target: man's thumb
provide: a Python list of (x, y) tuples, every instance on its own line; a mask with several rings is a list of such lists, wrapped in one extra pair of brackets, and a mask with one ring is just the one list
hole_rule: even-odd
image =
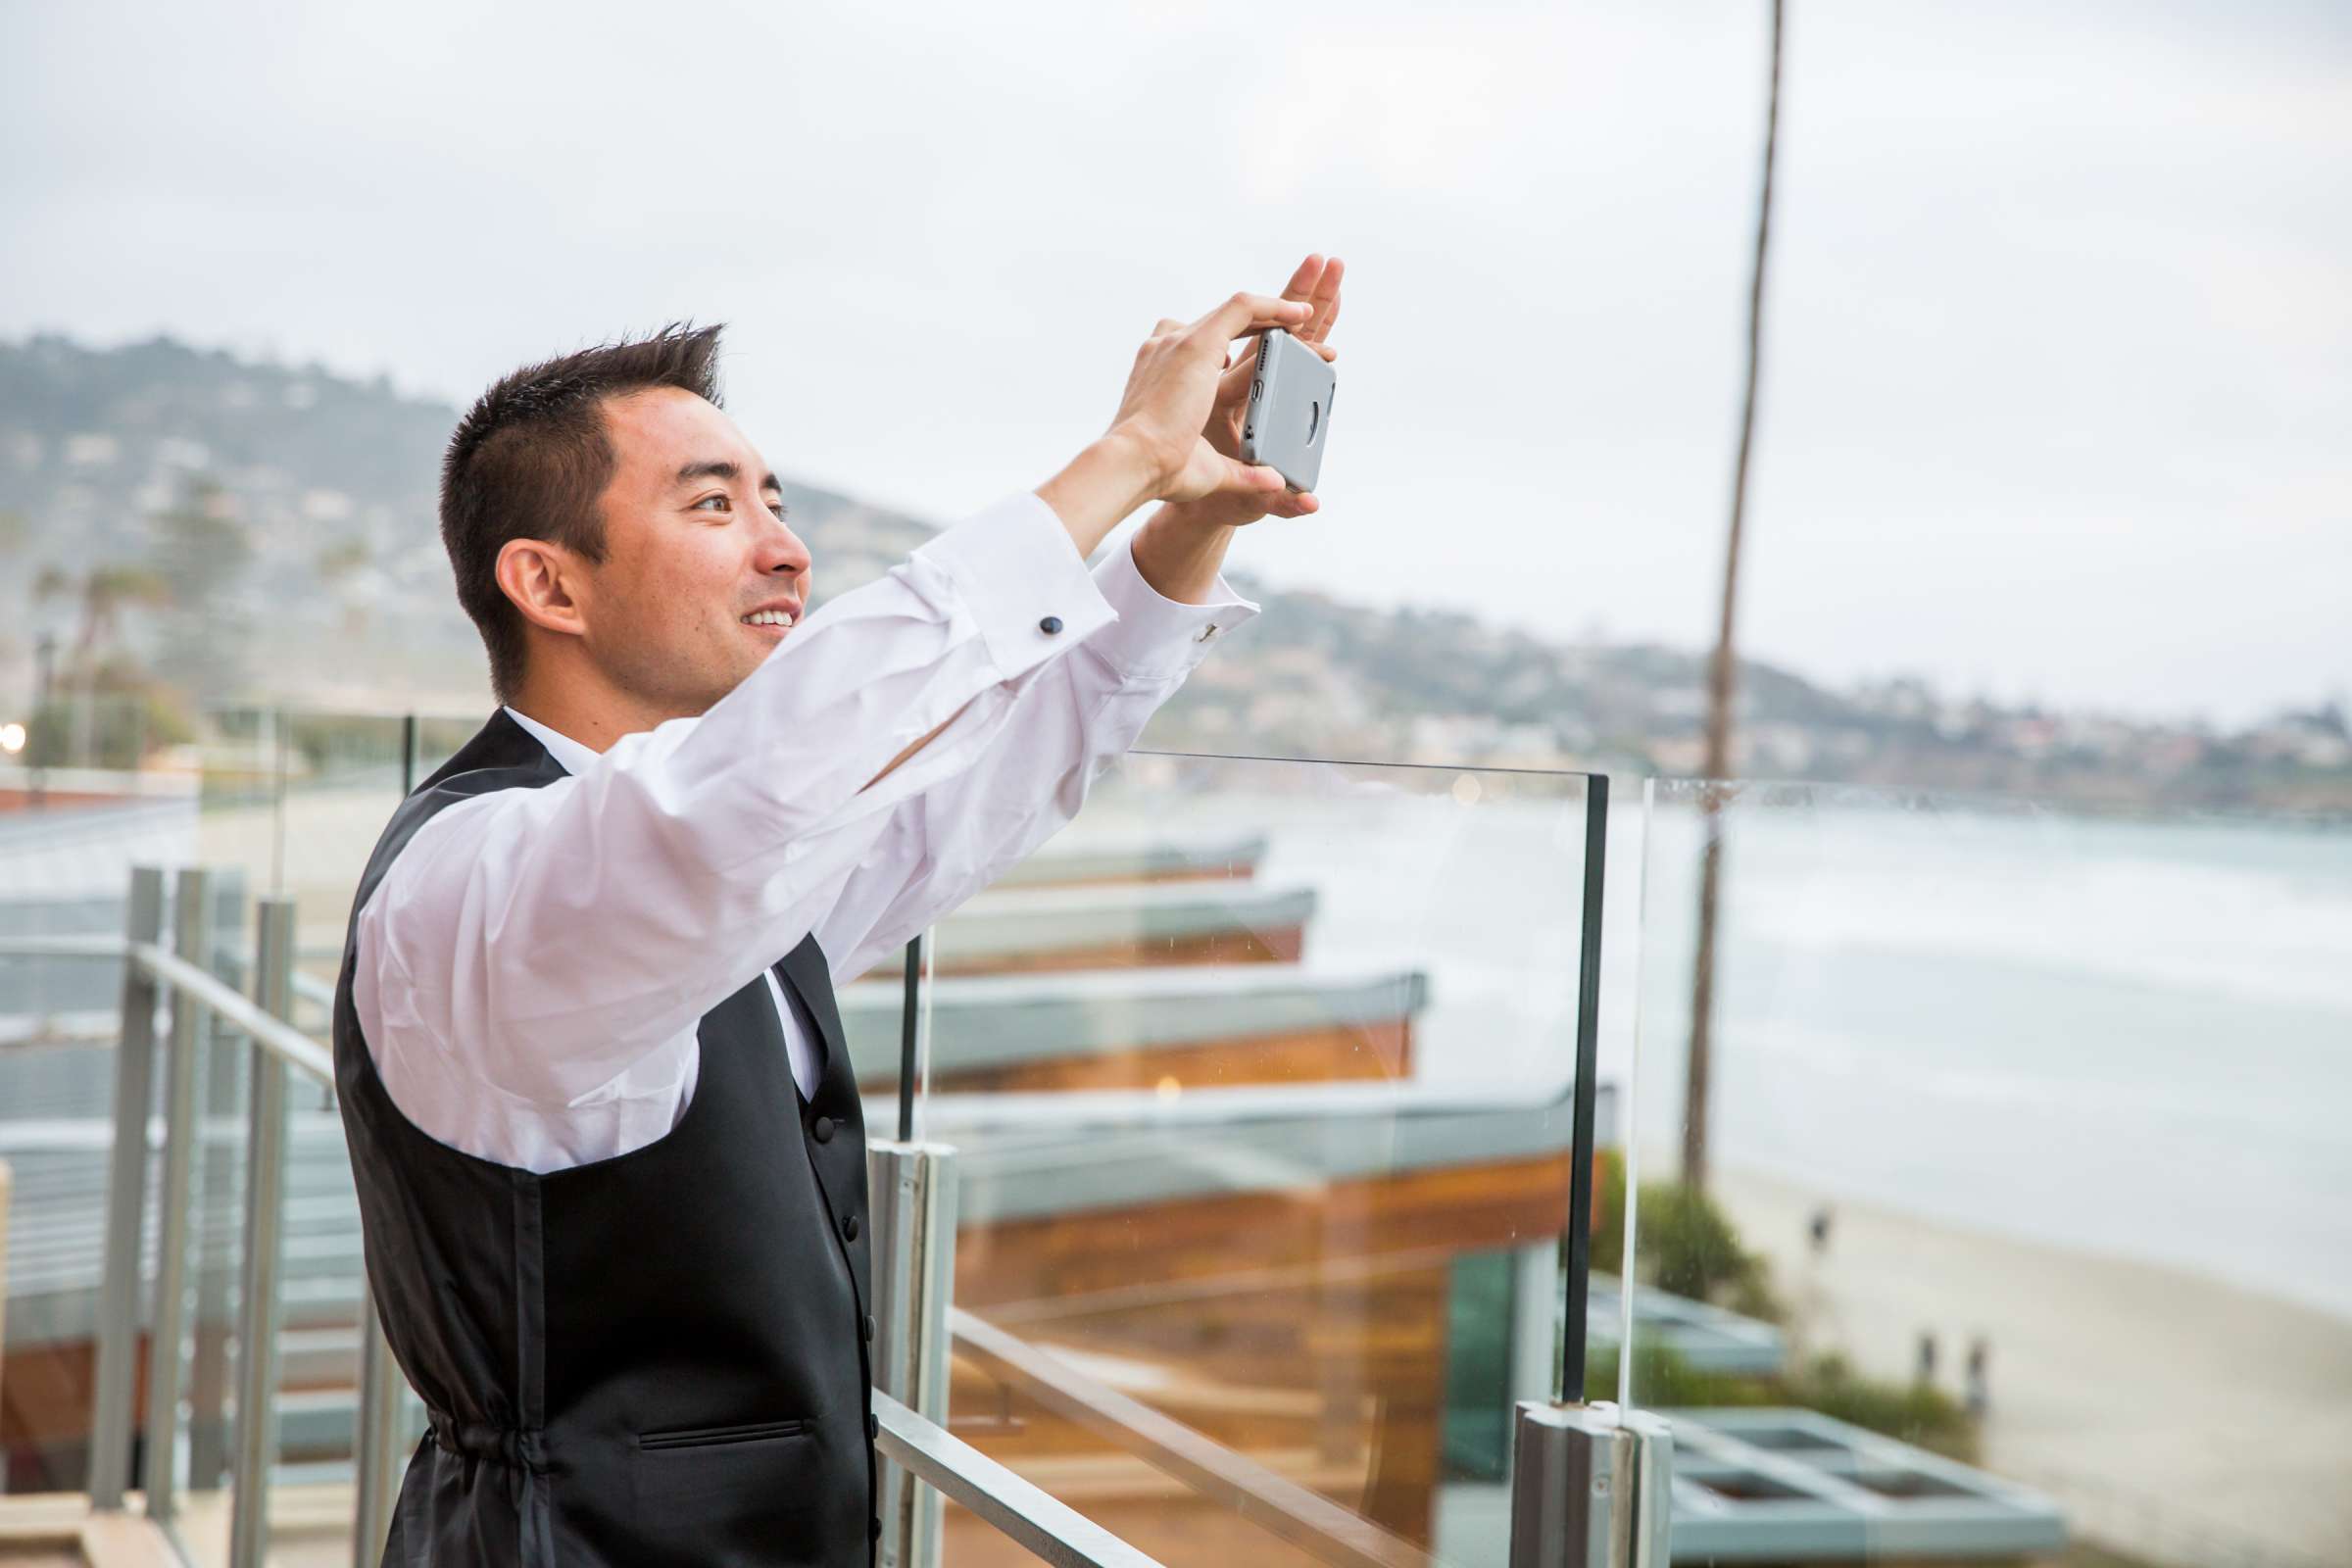
[(1228, 488), (1262, 494), (1278, 493), (1286, 488), (1286, 482), (1278, 470), (1268, 466), (1248, 464), (1228, 457), (1229, 473), (1227, 483)]

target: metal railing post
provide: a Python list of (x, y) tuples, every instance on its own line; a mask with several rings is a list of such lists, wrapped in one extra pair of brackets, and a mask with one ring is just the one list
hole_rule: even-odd
[(1669, 1568), (1673, 1443), (1665, 1421), (1645, 1412), (1621, 1411), (1616, 1405), (1523, 1401), (1515, 1407), (1510, 1568)]
[(128, 888), (126, 937), (133, 952), (126, 956), (115, 1079), (105, 1248), (96, 1335), (96, 1365), (88, 1485), (93, 1510), (120, 1511), (129, 1485), (138, 1334), (138, 1288), (141, 1276), (148, 1113), (152, 1091), (157, 983), (135, 956), (137, 948), (157, 942), (161, 933), (163, 879), (159, 867), (134, 868)]
[[(948, 1418), (950, 1340), (948, 1317), (952, 1295), (958, 1193), (955, 1151), (947, 1146), (876, 1140), (868, 1144), (869, 1208), (874, 1224), (873, 1306), (878, 1328), (871, 1357), (874, 1386), (931, 1422), (944, 1427)], [(879, 1561), (887, 1568), (937, 1568), (945, 1508), (941, 1494), (887, 1459), (880, 1467), (878, 1509), (883, 1525)]]
[(361, 1568), (371, 1568), (381, 1560), (400, 1481), (399, 1418), (401, 1413), (402, 1377), (387, 1342), (368, 1284), (363, 1278), (361, 1329), (360, 1399), (355, 1432), (356, 1487), (354, 1560)]
[[(142, 1474), (147, 1518), (166, 1525), (175, 1514), (186, 1274), (196, 1131), (196, 1094), (200, 1036), (208, 1022), (208, 1011), (197, 998), (178, 986), (173, 988), (166, 1097), (162, 1177), (159, 1186), (158, 1264), (151, 1318), (145, 1457)], [(202, 867), (181, 868), (174, 880), (174, 955), (190, 962), (207, 965), (212, 960), (210, 877)]]
[[(281, 1055), (257, 1042), (252, 1046), (237, 1382), (229, 1568), (260, 1568), (268, 1544), (270, 1473), (277, 1452), (278, 1338), (281, 1321), (281, 1222), (287, 1138), (287, 1063)], [(286, 1020), (292, 1013), (295, 911), (291, 899), (271, 898), (259, 902), (253, 1000), (272, 1016)]]
[[(241, 1031), (215, 1013), (203, 1037), (196, 1155), (195, 1290), (193, 1344), (188, 1390), (188, 1484), (191, 1490), (212, 1490), (221, 1485), (229, 1464), (228, 1411), (232, 1296), (237, 1266), (232, 1246), (241, 1152), (225, 1136), (236, 1115), (245, 1079)], [(219, 874), (213, 892), (213, 930), (224, 938), (244, 926), (245, 887), (240, 873), (232, 868)], [(201, 960), (226, 984), (238, 984), (241, 961), (224, 940)]]

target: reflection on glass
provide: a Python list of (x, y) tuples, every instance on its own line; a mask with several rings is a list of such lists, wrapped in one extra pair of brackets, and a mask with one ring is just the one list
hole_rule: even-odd
[[(121, 936), (132, 865), (211, 866), (213, 949), (206, 961), (242, 990), (249, 985), (254, 899), (278, 889), (299, 902), (297, 1023), (322, 1035), (351, 892), (367, 851), (400, 798), (405, 728), (400, 718), (245, 709), (209, 713), (197, 737), (151, 736), (114, 760), (142, 765), (47, 770), (41, 800), (23, 802), (0, 829), (0, 936)], [(0, 964), (0, 1155), (15, 1171), (0, 1421), (10, 1491), (72, 1491), (84, 1485), (91, 1398), (91, 1338), (102, 1254), (105, 1174), (122, 965), (76, 957), (17, 957)], [(307, 1511), (298, 1491), (306, 1481), (348, 1485), (361, 1272), (358, 1222), (339, 1124), (323, 1087), (297, 1082), (290, 1110), (277, 1482), (290, 1513), (311, 1521), (279, 1532), (278, 1547), (348, 1555), (347, 1491)], [(246, 1104), (247, 1042), (215, 1028), (204, 1035), (194, 1089), (204, 1138), (192, 1162), (176, 1456), (181, 1535), (208, 1561), (225, 1551)], [(108, 763), (109, 720), (92, 721), (96, 761)], [(152, 1305), (154, 1209), (141, 1311)], [(159, 1050), (156, 1104), (168, 1075)]]
[[(1082, 818), (942, 923), (925, 1135), (960, 1151), (952, 1429), (1147, 1551), (1170, 1561), (1350, 1561), (1334, 1542), (1373, 1540), (1397, 1562), (1499, 1563), (1507, 1532), (1506, 1470), (1512, 1401), (1551, 1395), (1560, 1314), (1588, 786), (1579, 776), (1136, 755), (1100, 779)], [(870, 1092), (895, 1070), (899, 986), (870, 978), (843, 990), (853, 1053)], [(947, 1557), (969, 1565), (1021, 1559), (985, 1526), (951, 1509)], [(1616, 1102), (1604, 1085), (1599, 1121), (1612, 1129)]]
[[(1332, 1561), (1334, 1540), (1371, 1540), (1395, 1561), (1500, 1562), (1511, 1401), (1551, 1395), (1557, 1370), (1588, 787), (1577, 775), (1134, 756), (1102, 777), (1081, 821), (943, 922), (934, 949), (922, 1134), (961, 1151), (953, 1429), (1164, 1560)], [(353, 884), (407, 777), (429, 774), (477, 723), (255, 710), (218, 714), (166, 820), (91, 816), (75, 861), (49, 855), (41, 906), (11, 906), (19, 930), (120, 932), (129, 865), (155, 859), (209, 863), (237, 906), (217, 918), (218, 961), (244, 982), (255, 898), (279, 888), (299, 905), (298, 1023), (321, 1034)], [(362, 1283), (358, 1224), (338, 1120), (324, 1091), (297, 1084), (290, 1112), (278, 1489), (348, 1483)], [(103, 1144), (16, 1153), (18, 1233), (75, 1237), (81, 1249), (11, 1279), (11, 1431), (24, 1432), (22, 1391), (51, 1388), (43, 1444), (13, 1444), (13, 1486), (74, 1488), (86, 1442), (88, 1299), (98, 1277)], [(19, 1044), (62, 1028), (53, 1050), (0, 1052), (0, 1141), (24, 1144), (19, 1109), (103, 1128), (120, 967), (16, 963), (4, 968)], [(237, 1244), (233, 1162), (197, 1171), (205, 1251), (191, 1274), (187, 1529), (226, 1528), (212, 1391), (234, 1372), (220, 1335)], [(903, 983), (888, 965), (843, 988), (841, 1003), (873, 1131), (892, 1130)], [(241, 1043), (208, 1062), (204, 1083), (224, 1152), (242, 1138)], [(276, 1550), (335, 1549), (349, 1529), (343, 1501), (277, 1533)], [(952, 1511), (950, 1561), (1019, 1560), (995, 1532)], [(88, 1209), (54, 1226), (24, 1223), (26, 1196)], [(1616, 1136), (1616, 1082), (1602, 1079), (1602, 1142)], [(14, 1374), (49, 1354), (63, 1382)], [(1614, 1310), (1597, 1293), (1596, 1336)]]
[[(2352, 835), (2298, 821), (2045, 811), (2017, 805), (1807, 786), (1658, 784), (1647, 823), (1638, 1274), (1634, 1398), (1678, 1414), (1677, 1552), (1819, 1561), (2329, 1562), (2352, 1544), (2352, 1439), (2340, 1419), (2352, 1391), (2352, 1152), (2340, 1126), (2352, 1080)], [(1724, 848), (1706, 1190), (1680, 1186), (1698, 866), (1712, 808)], [(1692, 1331), (1693, 1309), (1745, 1336), (1751, 1361), (1735, 1368)]]
[[(105, 1151), (122, 973), (121, 962), (24, 950), (0, 958), (0, 1160), (10, 1167), (5, 1312), (0, 1312), (0, 1491), (70, 1491), (83, 1486), (93, 1368), (90, 1349), (101, 1251)], [(125, 925), (125, 894), (132, 865), (189, 861), (196, 834), (199, 759), (179, 721), (143, 699), (90, 691), (69, 678), (14, 733), (0, 734), (0, 944), (120, 940)], [(189, 1252), (190, 1335), (197, 1398), (217, 1387), (217, 1286), (233, 1260), (233, 1239), (215, 1225), (223, 1196), (199, 1164), (190, 1187), (203, 1246)], [(227, 878), (216, 880), (216, 923), (234, 922), (244, 890)], [(197, 1432), (197, 1460), (208, 1460), (218, 1425)], [(213, 1085), (205, 1073), (198, 1080), (198, 1103)]]

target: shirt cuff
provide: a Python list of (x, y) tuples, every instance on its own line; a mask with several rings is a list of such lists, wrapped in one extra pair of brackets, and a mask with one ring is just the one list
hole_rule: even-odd
[(1167, 599), (1145, 579), (1132, 557), (1133, 535), (1115, 546), (1093, 571), (1093, 580), (1102, 598), (1116, 612), (1117, 620), (1089, 638), (1088, 648), (1124, 677), (1132, 679), (1171, 679), (1183, 677), (1206, 658), (1219, 639), (1258, 615), (1261, 606), (1239, 596), (1220, 572), (1212, 586), (1207, 603), (1192, 604)]
[(1002, 679), (1010, 680), (1091, 636), (1117, 618), (1058, 517), (1041, 498), (1026, 492), (1010, 498), (945, 531), (914, 552), (915, 558), (946, 573), (972, 618)]

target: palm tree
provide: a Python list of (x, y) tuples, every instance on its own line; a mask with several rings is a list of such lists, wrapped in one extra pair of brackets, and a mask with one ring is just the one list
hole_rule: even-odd
[(1721, 783), (1731, 773), (1730, 743), (1735, 691), (1735, 611), (1758, 384), (1762, 314), (1780, 101), (1785, 0), (1771, 0), (1770, 77), (1760, 197), (1748, 301), (1745, 383), (1734, 475), (1718, 636), (1709, 669), (1702, 811), (1704, 827), (1685, 1103), (1683, 1180), (1691, 1191), (1704, 1189), (1708, 1168), (1708, 1100), (1711, 1063), (1716, 923), (1724, 855)]
[(88, 766), (92, 753), (100, 653), (119, 640), (122, 610), (127, 606), (156, 607), (170, 602), (170, 584), (151, 568), (129, 565), (94, 565), (77, 575), (54, 566), (45, 567), (36, 579), (33, 591), (36, 602), (59, 598), (77, 599), (80, 611), (72, 652), (73, 677), (81, 686), (82, 700), (74, 710), (70, 755), (74, 765)]

